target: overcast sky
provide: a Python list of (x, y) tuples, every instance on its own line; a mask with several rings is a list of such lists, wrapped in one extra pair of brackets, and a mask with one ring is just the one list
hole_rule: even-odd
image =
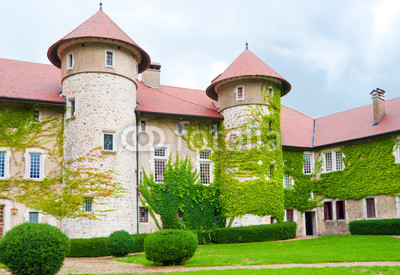
[[(149, 54), (152, 60), (162, 64), (161, 84), (201, 89), (205, 89), (216, 76), (224, 71), (245, 48), (245, 41), (249, 41), (249, 49), (292, 84), (292, 91), (281, 100), (283, 104), (315, 118), (371, 103), (370, 92), (377, 87), (386, 90), (386, 99), (400, 97), (400, 0), (317, 1), (215, 0), (103, 0), (103, 10), (137, 43)], [(0, 0), (0, 57), (34, 62), (49, 63), (46, 54), (49, 47), (99, 10), (98, 0)]]

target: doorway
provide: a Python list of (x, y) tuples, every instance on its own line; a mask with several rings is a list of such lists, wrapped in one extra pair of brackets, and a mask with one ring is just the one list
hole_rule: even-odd
[(306, 236), (311, 236), (316, 235), (316, 212), (312, 211), (306, 211), (305, 214), (305, 230)]

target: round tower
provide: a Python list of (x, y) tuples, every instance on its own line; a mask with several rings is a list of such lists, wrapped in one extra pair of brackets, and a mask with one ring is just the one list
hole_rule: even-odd
[[(135, 125), (135, 117), (137, 78), (138, 74), (146, 70), (150, 63), (150, 59), (147, 53), (128, 37), (101, 9), (73, 31), (50, 47), (48, 51), (48, 58), (56, 66), (61, 69), (62, 93), (65, 98), (67, 107), (64, 147), (64, 156), (70, 168), (75, 169), (79, 167), (94, 168), (104, 171), (114, 170), (116, 174), (116, 180), (128, 191), (121, 198), (104, 199), (105, 204), (88, 203), (86, 211), (114, 209), (99, 220), (81, 219), (64, 219), (62, 223), (62, 229), (70, 238), (86, 238), (98, 236), (106, 236), (117, 230), (125, 230), (131, 233), (136, 233), (136, 185), (135, 181), (136, 161), (135, 152), (124, 149), (121, 143), (121, 133), (126, 127)], [(77, 159), (88, 154), (94, 150), (102, 155), (101, 159), (84, 162)]]
[(207, 95), (216, 102), (216, 106), (224, 117), (226, 152), (222, 167), (226, 167), (226, 171), (221, 171), (221, 189), (225, 214), (235, 218), (231, 226), (241, 226), (271, 223), (273, 217), (280, 221), (283, 215), (283, 168), (280, 138), (280, 98), (288, 93), (291, 88), (291, 84), (274, 71), (252, 52), (246, 48), (232, 64), (220, 75), (213, 81), (206, 91)]

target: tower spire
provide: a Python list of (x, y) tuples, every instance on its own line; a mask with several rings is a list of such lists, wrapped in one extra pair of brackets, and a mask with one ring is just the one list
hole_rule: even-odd
[(244, 49), (248, 50), (248, 44), (247, 39), (245, 44), (246, 48)]
[(100, 6), (99, 10), (102, 11), (103, 11), (102, 6), (102, 1), (100, 0), (100, 2), (99, 6)]

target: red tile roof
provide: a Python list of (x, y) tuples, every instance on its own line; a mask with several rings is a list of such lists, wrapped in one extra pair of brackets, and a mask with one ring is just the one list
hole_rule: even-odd
[(140, 74), (150, 66), (150, 58), (148, 54), (141, 48), (123, 31), (114, 23), (110, 17), (100, 10), (87, 20), (71, 32), (50, 47), (47, 54), (49, 59), (53, 64), (59, 68), (61, 67), (60, 57), (57, 52), (58, 48), (62, 43), (72, 39), (81, 38), (91, 37), (98, 38), (104, 38), (116, 40), (124, 42), (132, 46), (137, 49), (140, 53), (142, 58), (138, 68)]
[(145, 85), (140, 80), (137, 95), (137, 101), (139, 105), (137, 106), (136, 110), (140, 112), (153, 113), (188, 116), (199, 117), (205, 117), (219, 119), (223, 119), (223, 117), (217, 110), (210, 100), (202, 90), (198, 90), (168, 86), (161, 85), (160, 89), (151, 88)]
[(314, 119), (299, 112), (287, 107), (283, 105), (281, 107), (281, 142), (283, 146), (311, 148), (313, 132)]
[(291, 89), (290, 83), (277, 73), (252, 52), (249, 50), (245, 50), (236, 59), (223, 73), (213, 80), (211, 84), (206, 90), (207, 95), (214, 100), (218, 100), (218, 96), (215, 90), (215, 85), (225, 80), (232, 78), (247, 76), (256, 76), (271, 77), (277, 79), (281, 81), (283, 85), (283, 89), (282, 96), (286, 95)]
[(400, 131), (400, 97), (385, 101), (385, 105), (386, 115), (377, 126), (373, 126), (373, 104), (349, 110), (316, 119), (315, 128), (314, 147), (322, 146), (332, 144), (369, 137), (380, 135), (387, 133)]
[(58, 95), (61, 93), (61, 73), (59, 69), (51, 65), (40, 64), (7, 59), (0, 59), (0, 98), (29, 101), (57, 103), (63, 103), (64, 99)]

